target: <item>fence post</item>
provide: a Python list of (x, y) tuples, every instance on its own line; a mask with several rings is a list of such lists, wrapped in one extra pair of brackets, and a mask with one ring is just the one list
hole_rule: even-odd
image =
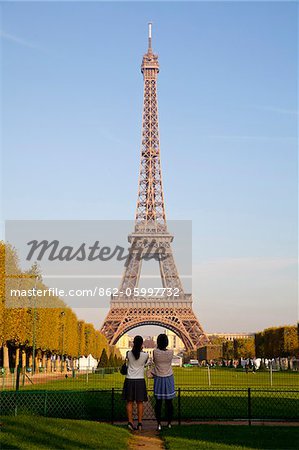
[(181, 425), (181, 389), (179, 386), (178, 391), (178, 425)]
[(16, 385), (16, 391), (20, 390), (19, 389), (20, 381), (20, 373), (21, 369), (18, 364), (17, 370)]
[(111, 395), (111, 422), (113, 425), (114, 421), (114, 396), (115, 398), (114, 393), (114, 388), (112, 388)]
[(17, 416), (18, 412), (18, 391), (15, 391), (15, 406), (14, 415)]
[(272, 360), (270, 363), (270, 386), (273, 387), (273, 373), (272, 364)]
[(45, 391), (44, 404), (44, 415), (46, 418), (47, 414), (47, 391)]
[(210, 369), (209, 365), (207, 365), (208, 373), (208, 382), (209, 388), (211, 385), (211, 380)]
[(252, 413), (251, 410), (251, 389), (249, 386), (248, 391), (248, 425), (251, 426)]

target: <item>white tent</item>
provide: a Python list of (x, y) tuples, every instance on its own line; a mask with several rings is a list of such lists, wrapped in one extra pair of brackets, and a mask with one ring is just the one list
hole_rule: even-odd
[(98, 362), (90, 353), (88, 356), (88, 357), (83, 356), (79, 358), (79, 370), (91, 370), (95, 368), (97, 368)]

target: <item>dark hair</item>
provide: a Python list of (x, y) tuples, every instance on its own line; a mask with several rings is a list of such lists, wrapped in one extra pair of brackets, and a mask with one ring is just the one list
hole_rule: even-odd
[(160, 334), (157, 339), (157, 348), (161, 350), (166, 350), (167, 347), (169, 342), (166, 334)]
[(138, 360), (139, 359), (142, 346), (143, 342), (143, 338), (140, 336), (138, 335), (134, 337), (133, 344), (132, 352), (136, 360)]

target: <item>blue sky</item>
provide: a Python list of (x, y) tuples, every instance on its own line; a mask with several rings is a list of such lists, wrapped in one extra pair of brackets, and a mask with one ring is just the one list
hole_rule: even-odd
[[(139, 66), (147, 44), (147, 21), (153, 20), (153, 49), (160, 55), (159, 106), (162, 164), (167, 214), (169, 219), (193, 219), (193, 282), (194, 308), (207, 331), (253, 331), (268, 326), (295, 322), (297, 318), (296, 262), (297, 248), (297, 4), (288, 2), (218, 3), (80, 3), (2, 3), (2, 73), (3, 181), (3, 219), (132, 219), (135, 211), (139, 162), (143, 84)], [(80, 309), (77, 313), (98, 326), (100, 319), (91, 311)]]

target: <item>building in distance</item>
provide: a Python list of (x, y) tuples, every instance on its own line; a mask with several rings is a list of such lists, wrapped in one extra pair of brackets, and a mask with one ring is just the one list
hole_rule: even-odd
[[(184, 345), (182, 341), (175, 333), (170, 330), (165, 329), (164, 332), (168, 337), (169, 343), (168, 348), (173, 350), (175, 355), (182, 354), (185, 349)], [(119, 350), (124, 359), (126, 355), (126, 352), (132, 348), (133, 342), (133, 337), (128, 334), (124, 334), (119, 340), (116, 344), (116, 346)], [(157, 335), (152, 336), (144, 336), (143, 350), (148, 353), (151, 358), (153, 357), (153, 351), (156, 347)]]

